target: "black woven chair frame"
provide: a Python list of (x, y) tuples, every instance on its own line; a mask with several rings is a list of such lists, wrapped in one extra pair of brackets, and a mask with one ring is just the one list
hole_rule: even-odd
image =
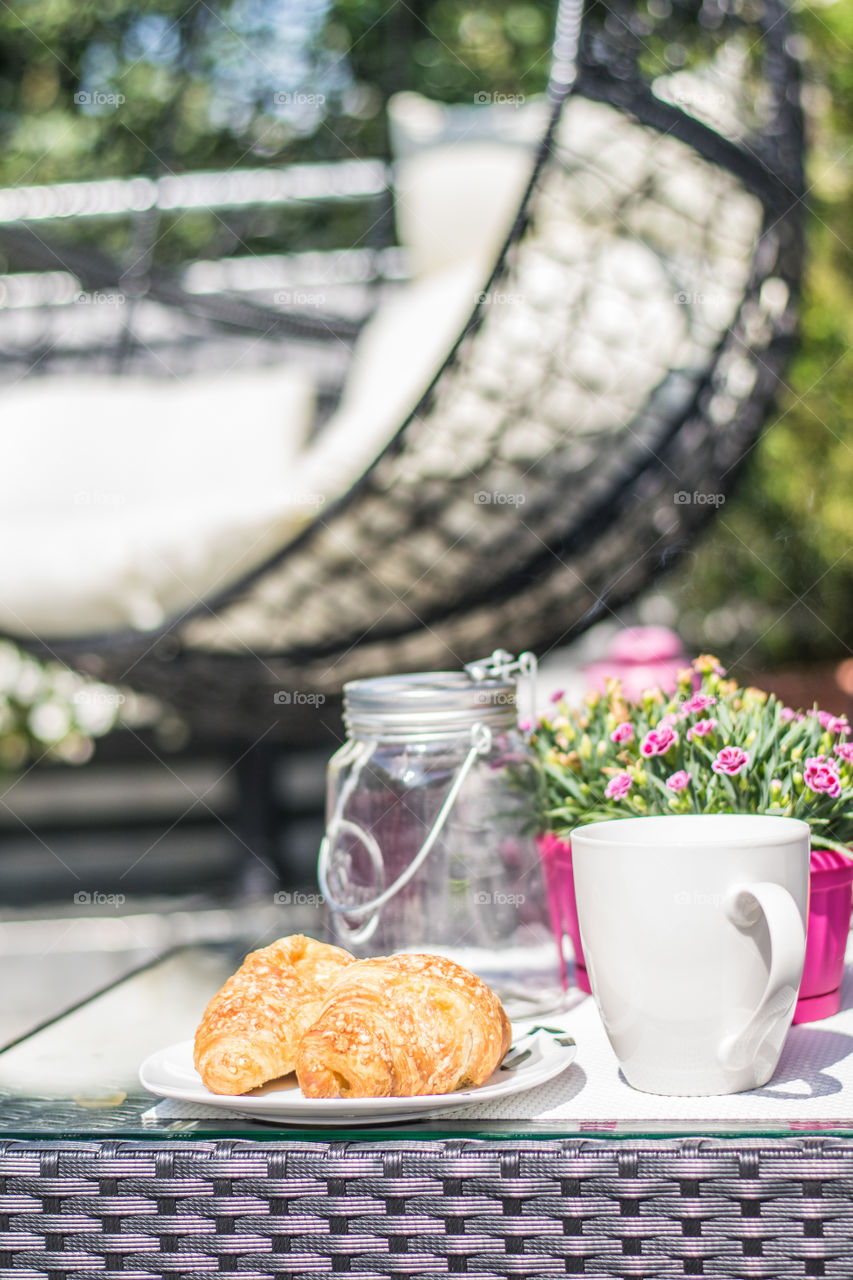
[[(254, 736), (272, 726), (283, 736), (302, 740), (316, 718), (295, 709), (283, 721), (272, 700), (275, 689), (314, 690), (333, 700), (346, 679), (373, 672), (457, 665), (495, 647), (545, 649), (572, 638), (634, 597), (685, 551), (715, 509), (697, 502), (673, 509), (672, 489), (700, 490), (709, 476), (720, 495), (728, 494), (777, 396), (793, 339), (802, 256), (802, 138), (796, 61), (789, 52), (785, 4), (768, 0), (750, 11), (747, 27), (761, 50), (762, 81), (767, 99), (765, 118), (757, 132), (730, 140), (681, 108), (656, 97), (638, 65), (639, 38), (631, 26), (632, 5), (588, 6), (581, 20), (579, 3), (561, 7), (555, 67), (566, 73), (552, 77), (553, 117), (539, 152), (533, 179), (485, 294), (508, 278), (528, 229), (541, 181), (555, 158), (557, 127), (566, 99), (575, 94), (616, 108), (643, 128), (678, 140), (709, 165), (727, 174), (760, 201), (764, 218), (741, 303), (717, 349), (678, 396), (664, 380), (615, 442), (601, 439), (594, 471), (565, 501), (570, 476), (556, 440), (552, 474), (526, 472), (499, 452), (507, 424), (502, 423), (481, 476), (421, 484), (417, 441), (438, 417), (437, 400), (468, 365), (491, 305), (481, 300), (421, 402), (359, 481), (273, 556), (243, 579), (152, 631), (22, 639), (39, 652), (54, 654), (106, 680), (131, 683), (180, 706), (209, 731)], [(514, 467), (528, 493), (522, 524), (512, 508), (490, 512), (488, 545), (480, 534), (456, 536), (480, 477), (485, 488)], [(726, 393), (725, 362), (738, 358), (750, 365), (755, 378), (724, 425), (713, 417), (713, 400)], [(784, 284), (789, 302), (771, 316), (762, 303), (762, 287), (771, 275)], [(684, 2), (674, 5), (696, 23), (708, 4)], [(424, 539), (446, 547), (446, 557), (425, 552)], [(413, 473), (407, 482), (398, 478), (410, 457)], [(216, 301), (206, 303), (208, 318), (215, 321)]]

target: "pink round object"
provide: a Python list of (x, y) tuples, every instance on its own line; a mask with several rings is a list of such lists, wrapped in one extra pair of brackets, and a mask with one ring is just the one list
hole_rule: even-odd
[(589, 686), (604, 692), (607, 680), (615, 678), (620, 681), (624, 695), (632, 701), (637, 701), (646, 690), (652, 688), (660, 688), (667, 694), (673, 694), (677, 687), (678, 673), (686, 664), (686, 660), (642, 665), (620, 664), (610, 660), (588, 664), (584, 670)]
[(614, 636), (607, 650), (607, 656), (617, 662), (632, 664), (653, 664), (667, 660), (682, 659), (684, 655), (681, 640), (675, 632), (667, 628), (656, 626), (638, 626), (624, 629)]
[[(587, 665), (583, 670), (591, 687), (603, 690), (608, 679), (618, 678), (628, 699), (637, 700), (646, 689), (658, 687), (669, 693), (675, 692), (679, 671), (689, 665), (678, 636), (667, 628), (653, 626), (626, 628), (613, 637), (603, 658)], [(694, 681), (694, 688), (699, 686), (697, 676)]]

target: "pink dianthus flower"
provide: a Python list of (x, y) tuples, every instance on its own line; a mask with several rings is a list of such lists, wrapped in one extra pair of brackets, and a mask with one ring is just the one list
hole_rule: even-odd
[(718, 753), (712, 765), (714, 772), (731, 776), (737, 776), (749, 763), (750, 758), (747, 752), (737, 746), (729, 746), (721, 749)]
[(647, 757), (663, 755), (678, 742), (678, 734), (670, 725), (663, 725), (649, 731), (641, 744), (641, 753)]
[(811, 790), (819, 794), (826, 794), (833, 798), (839, 797), (841, 790), (841, 785), (836, 763), (832, 758), (821, 755), (808, 758), (805, 763), (804, 776), (805, 785)]
[(607, 799), (623, 800), (631, 790), (632, 784), (632, 777), (626, 772), (621, 772), (610, 779), (605, 789), (605, 795)]
[(716, 704), (717, 700), (715, 697), (705, 694), (697, 692), (684, 702), (681, 710), (686, 713), (693, 714), (699, 713), (704, 711)]

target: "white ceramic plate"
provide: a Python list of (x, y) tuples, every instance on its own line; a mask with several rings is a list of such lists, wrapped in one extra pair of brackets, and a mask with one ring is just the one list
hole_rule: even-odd
[(387, 1123), (426, 1118), (456, 1108), (508, 1098), (551, 1080), (571, 1064), (576, 1054), (575, 1042), (564, 1031), (527, 1025), (513, 1028), (513, 1046), (501, 1065), (484, 1085), (447, 1094), (422, 1097), (346, 1099), (306, 1099), (291, 1075), (237, 1097), (212, 1094), (203, 1084), (193, 1065), (193, 1042), (183, 1041), (150, 1055), (140, 1067), (139, 1077), (143, 1087), (155, 1095), (223, 1110), (260, 1121), (310, 1125), (341, 1125)]

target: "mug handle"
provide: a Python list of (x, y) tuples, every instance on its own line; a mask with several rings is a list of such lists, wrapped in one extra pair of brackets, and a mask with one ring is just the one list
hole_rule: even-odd
[(793, 1010), (801, 980), (805, 953), (805, 932), (800, 912), (792, 895), (777, 883), (759, 882), (734, 887), (728, 895), (725, 906), (726, 915), (737, 927), (746, 928), (755, 924), (763, 914), (767, 924), (770, 937), (770, 968), (766, 988), (758, 1007), (744, 1028), (723, 1040), (718, 1055), (721, 1066), (734, 1070), (742, 1070), (755, 1061), (764, 1040)]

